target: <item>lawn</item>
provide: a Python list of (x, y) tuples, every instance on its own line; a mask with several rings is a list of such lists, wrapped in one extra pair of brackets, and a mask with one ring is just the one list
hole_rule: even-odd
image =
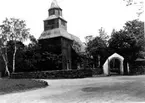
[(40, 88), (48, 86), (47, 82), (40, 80), (25, 79), (0, 79), (0, 95), (8, 93), (17, 92), (23, 91), (27, 90), (32, 89)]

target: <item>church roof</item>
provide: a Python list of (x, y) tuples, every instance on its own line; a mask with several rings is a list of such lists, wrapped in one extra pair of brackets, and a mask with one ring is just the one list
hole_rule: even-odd
[(57, 28), (55, 29), (44, 31), (43, 32), (39, 38), (39, 40), (46, 39), (48, 39), (58, 37), (63, 37), (76, 42), (80, 45), (80, 52), (85, 52), (85, 46), (80, 39), (76, 36), (69, 33), (64, 29), (60, 28)]
[(66, 20), (61, 16), (52, 15), (50, 16), (43, 21), (55, 19), (57, 18), (60, 18), (64, 20), (65, 22)]
[(58, 5), (57, 1), (55, 0), (53, 0), (51, 4), (50, 10), (52, 8), (60, 8)]
[(73, 41), (77, 42), (80, 46), (80, 51), (78, 52), (85, 52), (85, 46), (81, 40), (80, 39), (80, 38), (74, 35), (70, 34)]
[(71, 35), (69, 35), (69, 33), (65, 30), (61, 28), (57, 28), (55, 29), (44, 31), (43, 32), (40, 37), (39, 39), (46, 39), (58, 37), (62, 37), (72, 40)]

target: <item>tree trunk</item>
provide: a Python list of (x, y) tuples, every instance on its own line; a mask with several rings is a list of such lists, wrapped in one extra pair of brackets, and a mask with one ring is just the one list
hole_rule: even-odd
[(98, 55), (98, 67), (100, 67), (100, 55)]
[(8, 63), (4, 55), (2, 55), (5, 65), (6, 72), (8, 73), (8, 76), (10, 76), (10, 73), (8, 67)]
[(16, 44), (15, 44), (13, 56), (13, 74), (15, 71), (15, 58), (17, 49)]

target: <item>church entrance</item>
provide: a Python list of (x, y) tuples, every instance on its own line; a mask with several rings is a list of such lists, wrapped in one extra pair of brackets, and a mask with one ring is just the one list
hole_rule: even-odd
[(119, 59), (115, 58), (114, 58), (110, 61), (109, 65), (110, 71), (111, 76), (112, 74), (116, 75), (114, 74), (120, 74), (120, 71), (121, 67), (120, 69), (121, 61)]

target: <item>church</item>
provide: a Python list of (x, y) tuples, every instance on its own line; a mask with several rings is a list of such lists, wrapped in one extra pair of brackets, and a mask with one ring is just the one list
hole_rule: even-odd
[(79, 53), (81, 53), (85, 52), (85, 47), (84, 45), (78, 37), (73, 35), (69, 33), (68, 34), (67, 27), (67, 22), (63, 17), (62, 10), (59, 6), (56, 0), (53, 0), (49, 9), (48, 10), (48, 19), (47, 17), (44, 21), (44, 30), (39, 38), (39, 42), (42, 46), (43, 51), (47, 51), (51, 53), (54, 53), (60, 55), (61, 53), (62, 57), (61, 59), (62, 61), (61, 68), (59, 69), (63, 70), (62, 69), (66, 70), (73, 69), (77, 69), (78, 64), (76, 60)]

